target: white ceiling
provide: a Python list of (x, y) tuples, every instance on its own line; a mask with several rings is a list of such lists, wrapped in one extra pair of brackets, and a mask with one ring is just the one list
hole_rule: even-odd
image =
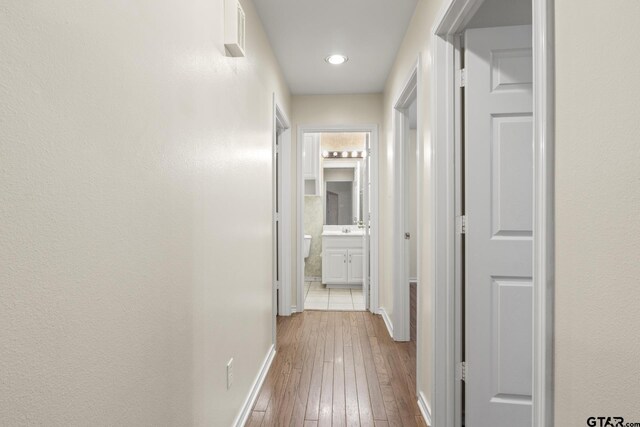
[(532, 22), (532, 0), (485, 0), (482, 4), (469, 23), (465, 28), (481, 28), (505, 26), (518, 25), (530, 25)]
[[(382, 91), (387, 77), (412, 16), (417, 0), (254, 0), (264, 26), (286, 79), (293, 94), (377, 93)], [(328, 65), (323, 59), (333, 53), (349, 56), (349, 62), (339, 66)]]

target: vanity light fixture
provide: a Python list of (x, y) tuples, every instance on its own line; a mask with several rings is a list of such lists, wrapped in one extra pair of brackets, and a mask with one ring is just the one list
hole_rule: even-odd
[(331, 55), (326, 57), (325, 60), (328, 63), (332, 65), (340, 65), (348, 61), (348, 57), (338, 54), (333, 54)]
[(347, 151), (339, 152), (335, 151), (333, 152), (323, 151), (322, 154), (323, 158), (336, 159), (360, 158), (365, 158), (365, 151), (350, 151), (352, 152)]

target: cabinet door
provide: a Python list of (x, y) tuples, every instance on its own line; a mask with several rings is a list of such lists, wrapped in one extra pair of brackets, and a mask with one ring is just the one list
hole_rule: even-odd
[(319, 152), (318, 139), (317, 134), (305, 134), (304, 137), (303, 170), (304, 174), (304, 178), (308, 180), (313, 179), (318, 179), (318, 172)]
[(348, 263), (349, 267), (348, 272), (348, 282), (351, 284), (363, 283), (363, 260), (364, 262), (363, 251), (360, 249), (349, 249), (348, 252)]
[(343, 284), (348, 282), (348, 251), (345, 249), (326, 249), (323, 251), (322, 262), (322, 281), (326, 284)]

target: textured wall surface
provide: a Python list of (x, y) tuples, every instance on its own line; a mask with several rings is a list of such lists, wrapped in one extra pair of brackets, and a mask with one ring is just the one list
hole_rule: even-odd
[(334, 133), (321, 133), (321, 150), (333, 151), (350, 150), (362, 150), (365, 148), (366, 140), (366, 133), (353, 132), (351, 133), (341, 133), (338, 132)]
[(321, 277), (322, 273), (322, 260), (321, 256), (322, 250), (322, 240), (321, 236), (323, 229), (323, 205), (321, 196), (305, 196), (304, 201), (305, 205), (304, 220), (304, 233), (312, 236), (310, 251), (310, 255), (305, 261), (305, 277)]
[[(392, 260), (392, 229), (394, 199), (392, 190), (394, 185), (393, 174), (393, 107), (416, 62), (419, 54), (422, 58), (423, 70), (421, 77), (422, 88), (418, 94), (419, 109), (421, 113), (417, 120), (422, 124), (422, 132), (416, 136), (416, 147), (418, 151), (416, 180), (421, 182), (423, 190), (416, 200), (422, 215), (416, 221), (421, 224), (422, 233), (418, 239), (422, 250), (418, 265), (418, 275), (422, 270), (422, 278), (418, 292), (418, 324), (425, 326), (418, 329), (418, 344), (421, 358), (417, 361), (421, 375), (417, 378), (418, 390), (424, 393), (430, 405), (432, 399), (431, 392), (432, 364), (433, 352), (431, 327), (433, 320), (433, 308), (430, 296), (434, 285), (430, 276), (432, 254), (429, 246), (431, 217), (431, 178), (432, 169), (431, 158), (430, 117), (431, 113), (429, 100), (431, 71), (431, 30), (443, 0), (419, 0), (414, 15), (386, 84), (384, 95), (384, 114), (385, 144), (380, 167), (386, 171), (382, 174), (381, 188), (385, 189), (380, 200), (380, 205), (383, 210), (381, 216), (387, 220), (381, 236), (381, 256), (386, 260)], [(381, 265), (381, 305), (393, 316), (392, 262), (387, 262)]]
[(555, 390), (557, 426), (583, 426), (589, 416), (624, 416), (626, 422), (640, 422), (640, 339), (638, 333), (640, 329), (640, 180), (640, 84), (637, 77), (640, 66), (640, 55), (636, 44), (629, 45), (629, 40), (640, 39), (640, 1), (620, 0), (613, 3), (586, 0), (579, 3), (556, 1), (556, 61), (557, 77), (556, 94), (557, 132), (556, 165), (556, 377)]
[[(223, 1), (76, 0), (3, 0), (0, 6), (0, 424), (4, 426), (40, 425), (55, 426), (229, 426), (238, 412), (271, 344), (272, 256), (272, 98), (274, 90), (288, 112), (289, 95), (251, 1), (242, 0), (247, 17), (247, 58), (228, 58), (223, 51)], [(225, 364), (234, 356), (234, 387), (226, 389)]]

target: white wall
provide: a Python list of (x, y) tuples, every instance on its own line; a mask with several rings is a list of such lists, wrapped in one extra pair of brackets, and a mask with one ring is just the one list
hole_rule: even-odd
[[(432, 255), (429, 244), (431, 220), (429, 201), (431, 197), (431, 167), (429, 154), (431, 150), (430, 129), (430, 112), (429, 93), (431, 55), (430, 48), (431, 41), (430, 32), (443, 0), (420, 0), (397, 56), (386, 84), (384, 95), (384, 126), (386, 146), (385, 155), (385, 188), (393, 189), (393, 130), (392, 125), (393, 107), (416, 62), (418, 55), (422, 55), (423, 70), (420, 76), (422, 88), (418, 95), (420, 114), (418, 120), (422, 125), (421, 134), (416, 134), (416, 144), (420, 152), (417, 162), (418, 167), (417, 180), (421, 180), (423, 191), (416, 200), (421, 209), (421, 215), (417, 220), (421, 225), (420, 239), (422, 251), (418, 263), (423, 272), (418, 295), (418, 343), (421, 357), (417, 360), (420, 375), (417, 379), (418, 390), (424, 393), (429, 404), (431, 404), (431, 387), (430, 383), (432, 376), (431, 363), (433, 355), (431, 327), (433, 319), (433, 307), (429, 297), (433, 288), (430, 272), (432, 267), (430, 263)], [(381, 200), (382, 215), (390, 220), (382, 235), (381, 252), (387, 260), (392, 259), (393, 247), (391, 237), (394, 200), (392, 192), (388, 191)], [(381, 303), (392, 319), (393, 298), (392, 279), (393, 273), (389, 262), (381, 271)]]
[[(4, 0), (0, 8), (0, 377), (0, 424), (64, 426), (109, 425), (229, 426), (238, 412), (271, 343), (272, 207), (272, 94), (274, 90), (289, 111), (289, 94), (250, 0), (242, 0), (247, 14), (247, 59), (224, 57), (221, 1), (44, 1)], [(225, 386), (225, 365), (230, 356), (235, 358), (235, 383), (229, 392)]]
[[(381, 125), (383, 121), (382, 106), (382, 94), (356, 94), (352, 95), (295, 95), (291, 97), (292, 125), (292, 157), (291, 161), (292, 167), (292, 216), (294, 220), (292, 234), (292, 289), (291, 302), (295, 304), (297, 292), (296, 286), (297, 270), (297, 246), (298, 236), (296, 230), (295, 218), (297, 218), (297, 178), (296, 174), (297, 154), (297, 139), (298, 127), (307, 125), (330, 126), (362, 125), (377, 124)], [(382, 136), (382, 129), (380, 129), (380, 136)]]
[[(623, 415), (626, 421), (640, 421), (640, 388), (636, 385), (640, 376), (638, 331), (640, 327), (637, 304), (640, 299), (640, 182), (639, 178), (640, 164), (638, 112), (640, 108), (640, 86), (627, 72), (640, 68), (640, 57), (627, 41), (640, 38), (640, 3), (634, 0), (621, 0), (614, 5), (596, 0), (586, 0), (577, 8), (575, 2), (556, 2), (557, 120), (556, 199), (556, 376), (555, 381), (556, 425), (585, 425), (589, 416)], [(422, 90), (418, 95), (422, 101), (420, 121), (423, 125), (423, 134), (416, 137), (423, 154), (419, 160), (424, 191), (419, 203), (422, 207), (422, 253), (419, 262), (423, 272), (430, 272), (429, 231), (430, 217), (427, 203), (431, 192), (429, 154), (431, 150), (429, 89), (431, 56), (429, 35), (436, 15), (443, 2), (420, 0), (386, 85), (384, 107), (387, 150), (391, 150), (392, 134), (391, 121), (393, 104), (419, 52), (423, 58)], [(421, 373), (417, 385), (430, 402), (431, 361), (433, 356), (430, 334), (433, 308), (429, 297), (433, 284), (425, 273), (420, 290), (419, 313), (421, 357), (418, 361)], [(391, 177), (391, 164), (387, 173)]]
[(572, 2), (556, 1), (556, 61), (557, 79), (556, 92), (557, 134), (556, 165), (556, 396), (556, 426), (585, 425), (588, 416), (624, 416), (626, 422), (640, 422), (640, 337), (640, 318), (638, 306), (640, 299), (640, 124), (640, 85), (637, 78), (640, 62), (636, 41), (640, 38), (640, 1), (620, 0), (614, 4), (593, 0), (584, 0), (577, 6)]

